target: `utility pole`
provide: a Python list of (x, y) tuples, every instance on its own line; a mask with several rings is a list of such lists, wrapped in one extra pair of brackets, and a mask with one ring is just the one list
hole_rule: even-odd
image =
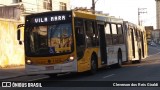
[(92, 13), (95, 14), (95, 5), (98, 0), (97, 1), (93, 0), (92, 1), (92, 5), (91, 10), (92, 8)]
[(148, 12), (144, 10), (148, 9), (146, 8), (138, 8), (138, 25), (142, 25), (142, 23), (140, 19), (140, 15)]
[(92, 6), (91, 10), (92, 8), (92, 13), (95, 14), (95, 2), (96, 1), (92, 0)]

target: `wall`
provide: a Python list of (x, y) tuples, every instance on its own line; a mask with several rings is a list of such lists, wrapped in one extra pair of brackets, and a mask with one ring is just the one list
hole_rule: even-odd
[[(26, 13), (31, 13), (42, 12), (49, 11), (51, 10), (47, 10), (43, 8), (43, 1), (45, 0), (22, 0), (22, 1), (21, 5), (22, 3), (24, 7)], [(60, 3), (61, 2), (63, 2), (67, 4), (67, 10), (70, 10), (71, 6), (70, 8), (70, 0), (52, 0), (52, 10), (55, 11), (59, 10), (60, 8), (59, 9)], [(0, 0), (0, 4), (11, 5), (15, 4), (17, 3), (13, 3), (13, 0)]]
[(0, 4), (4, 4), (7, 5), (12, 3), (12, 0), (0, 0)]
[(59, 10), (60, 8), (59, 9), (60, 3), (61, 2), (63, 2), (67, 4), (67, 10), (70, 10), (71, 6), (70, 8), (70, 0), (52, 0), (52, 10), (55, 11)]
[(22, 44), (21, 47), (18, 43), (17, 38), (17, 26), (19, 23), (19, 22), (11, 20), (10, 21), (5, 19), (6, 20), (0, 19), (0, 67), (5, 67), (19, 65), (24, 65), (24, 49), (23, 51), (24, 46)]
[(35, 13), (40, 12), (51, 11), (49, 10), (44, 9), (43, 5), (43, 1), (45, 0), (23, 0), (23, 2), (22, 2), (26, 13)]
[(157, 30), (153, 30), (152, 33), (152, 40), (156, 43), (160, 44), (160, 29), (155, 29)]
[(6, 7), (2, 6), (0, 8), (0, 18), (12, 19), (19, 20), (20, 20), (21, 10), (19, 9), (19, 5), (12, 5), (8, 6), (4, 6)]
[(40, 1), (38, 0), (24, 0), (22, 1), (23, 3), (23, 7), (24, 5), (25, 12), (29, 12), (34, 13), (38, 11), (38, 6)]

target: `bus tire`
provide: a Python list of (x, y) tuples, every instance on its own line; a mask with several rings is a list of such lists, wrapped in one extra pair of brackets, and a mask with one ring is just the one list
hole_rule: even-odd
[(120, 50), (118, 53), (118, 59), (117, 57), (118, 62), (116, 66), (118, 68), (122, 67), (122, 52)]
[(91, 60), (91, 65), (90, 74), (95, 74), (97, 71), (98, 66), (97, 63), (97, 59), (95, 55), (92, 55)]

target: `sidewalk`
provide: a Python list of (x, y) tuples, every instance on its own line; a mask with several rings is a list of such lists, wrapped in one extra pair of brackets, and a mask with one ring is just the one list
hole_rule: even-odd
[(25, 71), (25, 67), (23, 66), (18, 66), (20, 67), (7, 68), (1, 69), (0, 67), (0, 81), (7, 79), (16, 77), (26, 75)]

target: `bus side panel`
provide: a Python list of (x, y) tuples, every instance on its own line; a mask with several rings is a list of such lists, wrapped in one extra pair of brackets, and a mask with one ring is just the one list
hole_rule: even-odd
[(108, 65), (112, 65), (118, 63), (118, 50), (120, 49), (122, 52), (122, 62), (123, 62), (127, 61), (126, 54), (126, 49), (125, 45), (117, 45), (113, 46), (109, 46), (107, 47), (107, 51), (108, 57), (107, 55), (108, 60), (107, 64), (108, 62)]
[(133, 52), (132, 48), (132, 44), (131, 33), (130, 34), (129, 30), (127, 30), (127, 37), (126, 35), (127, 39), (127, 42), (126, 40), (128, 53), (127, 57), (128, 55), (128, 60), (131, 60), (132, 58), (132, 52)]
[(148, 55), (148, 48), (147, 44), (148, 46), (146, 36), (146, 30), (145, 32), (144, 28), (142, 28), (142, 35), (143, 43), (144, 47), (143, 45), (144, 51), (144, 55), (143, 59), (147, 57)]
[[(78, 60), (78, 72), (82, 72), (90, 70), (91, 69), (90, 65), (91, 67), (91, 57), (93, 52), (95, 52), (98, 57), (98, 48), (87, 48), (84, 53), (84, 55), (82, 59)], [(98, 59), (98, 63), (102, 63), (100, 62), (99, 61), (101, 60), (99, 60)]]
[(139, 50), (138, 45), (137, 38), (135, 34), (135, 30), (134, 27), (130, 26), (129, 27), (127, 31), (127, 40), (128, 54), (128, 60), (132, 61), (137, 60), (139, 59), (138, 48)]

